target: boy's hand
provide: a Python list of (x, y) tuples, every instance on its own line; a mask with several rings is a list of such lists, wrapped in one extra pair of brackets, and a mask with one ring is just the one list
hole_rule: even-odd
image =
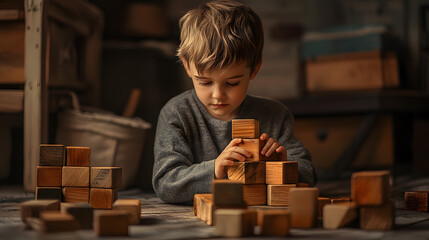
[(250, 152), (240, 147), (237, 146), (244, 141), (241, 138), (239, 139), (233, 139), (229, 144), (218, 157), (215, 161), (215, 179), (221, 179), (225, 177), (226, 175), (226, 167), (234, 165), (234, 161), (245, 161), (247, 157), (251, 157), (252, 155)]
[(281, 154), (281, 158), (279, 159), (287, 159), (287, 153), (285, 147), (279, 144), (276, 139), (270, 138), (268, 134), (264, 133), (263, 133), (259, 139), (263, 141), (266, 140), (266, 143), (264, 147), (262, 148), (261, 153), (262, 154), (268, 157), (273, 153), (276, 152)]

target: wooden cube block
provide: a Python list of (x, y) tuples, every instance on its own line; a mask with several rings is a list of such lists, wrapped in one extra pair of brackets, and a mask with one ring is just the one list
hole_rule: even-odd
[(358, 215), (357, 210), (356, 204), (352, 203), (338, 203), (336, 204), (329, 204), (324, 206), (323, 213), (323, 227), (326, 229), (337, 229), (343, 227), (349, 226), (351, 224), (356, 220)]
[(310, 228), (314, 226), (318, 215), (317, 202), (317, 198), (319, 193), (318, 188), (292, 188), (289, 192), (289, 206), (291, 211), (292, 227), (295, 228)]
[(41, 231), (47, 233), (57, 232), (61, 232), (74, 231), (79, 229), (79, 224), (77, 220), (71, 215), (70, 214), (62, 213), (59, 211), (44, 211), (40, 213), (41, 227)]
[(114, 210), (110, 211), (102, 210), (98, 210), (94, 212), (94, 231), (97, 236), (124, 236), (128, 235), (128, 229), (129, 225), (128, 220), (129, 220), (129, 216), (128, 212), (120, 210)]
[(352, 198), (350, 197), (335, 197), (331, 198), (331, 204), (345, 203), (349, 203), (352, 202)]
[(235, 162), (234, 166), (228, 167), (227, 171), (228, 177), (230, 180), (234, 180), (242, 182), (244, 184), (252, 184), (265, 183), (265, 162), (259, 161), (247, 161), (243, 162)]
[(351, 192), (353, 201), (357, 203), (360, 206), (382, 205), (388, 202), (390, 198), (390, 194), (391, 190), (390, 185), (390, 175), (388, 171), (367, 171), (363, 172), (352, 173), (351, 186)]
[(258, 212), (258, 218), (260, 218), (260, 224), (261, 222), (260, 229), (261, 227), (260, 235), (267, 236), (285, 236), (288, 234), (291, 222), (290, 212), (286, 210), (263, 210)]
[(404, 206), (405, 210), (428, 212), (429, 211), (428, 207), (429, 203), (429, 199), (428, 194), (429, 196), (429, 191), (414, 191), (412, 192), (405, 192), (404, 201)]
[(74, 203), (77, 202), (84, 203), (88, 203), (89, 201), (90, 188), (78, 187), (65, 187), (62, 189), (63, 193), (63, 201), (66, 202)]
[(222, 179), (215, 179), (212, 184), (213, 202), (215, 206), (241, 206), (244, 204), (243, 199), (243, 184), (238, 181)]
[(278, 154), (274, 152), (268, 157), (260, 153), (265, 144), (265, 141), (261, 141), (260, 139), (243, 139), (243, 143), (240, 143), (238, 146), (252, 153), (252, 156), (246, 158), (246, 161), (259, 161), (278, 160), (279, 158)]
[(288, 206), (289, 204), (289, 192), (291, 188), (295, 188), (297, 184), (284, 184), (280, 185), (267, 185), (267, 204), (271, 206)]
[(91, 149), (88, 147), (81, 147), (67, 146), (66, 149), (66, 164), (67, 166), (88, 167), (90, 166), (90, 159)]
[(323, 217), (323, 214), (324, 206), (327, 205), (331, 204), (331, 199), (329, 198), (323, 197), (319, 197), (317, 198), (318, 202), (318, 217)]
[(65, 154), (64, 145), (56, 144), (41, 144), (40, 147), (40, 151), (39, 166), (57, 166), (62, 167), (64, 164), (64, 156)]
[(215, 211), (215, 235), (223, 237), (241, 237), (250, 236), (254, 234), (254, 228), (256, 220), (256, 211), (253, 211), (245, 209), (219, 209)]
[(91, 187), (100, 188), (120, 188), (122, 183), (122, 168), (120, 167), (91, 167), (91, 181), (90, 185)]
[(253, 119), (233, 119), (232, 122), (232, 138), (238, 138), (255, 139), (260, 137), (259, 134), (259, 123), (257, 120)]
[(141, 210), (141, 200), (137, 199), (119, 199), (114, 202), (113, 207), (114, 210), (123, 210), (129, 213), (129, 223), (132, 224), (140, 224)]
[(100, 209), (112, 209), (113, 207), (113, 203), (117, 200), (118, 196), (118, 192), (117, 189), (113, 189), (95, 188), (91, 188), (90, 193), (90, 205), (95, 208)]
[(69, 214), (73, 216), (79, 223), (79, 225), (80, 229), (92, 229), (93, 227), (93, 213), (94, 209), (87, 203), (61, 203), (61, 212), (65, 214)]
[(266, 164), (266, 184), (294, 184), (298, 183), (298, 163), (294, 161), (267, 161)]
[(37, 169), (37, 186), (40, 187), (61, 187), (62, 175), (62, 167), (54, 167), (38, 166)]
[(394, 206), (391, 202), (387, 202), (389, 203), (383, 205), (377, 206), (370, 206), (360, 207), (360, 228), (366, 230), (378, 230), (382, 231), (391, 230), (394, 228)]
[(204, 222), (209, 225), (213, 225), (213, 210), (214, 212), (213, 195), (211, 194), (195, 194), (194, 197), (194, 214), (200, 219)]
[(245, 184), (247, 185), (243, 185), (243, 197), (244, 201), (248, 206), (259, 205), (265, 205), (267, 202), (267, 188), (266, 184)]
[(41, 211), (48, 210), (59, 210), (60, 208), (60, 201), (56, 200), (30, 200), (20, 204), (20, 212), (21, 220), (25, 223), (27, 222), (27, 218), (39, 218), (40, 214)]
[(57, 200), (61, 201), (62, 199), (62, 192), (60, 187), (36, 187), (36, 191), (35, 196), (37, 200), (40, 200), (45, 199), (45, 200), (49, 199), (53, 200)]
[(89, 187), (90, 174), (90, 168), (88, 167), (74, 167), (65, 166), (62, 170), (62, 186), (65, 187)]

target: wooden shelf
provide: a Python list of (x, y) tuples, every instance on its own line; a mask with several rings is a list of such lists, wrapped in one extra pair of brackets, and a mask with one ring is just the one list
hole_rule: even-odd
[(21, 113), (23, 110), (24, 90), (0, 90), (0, 113)]

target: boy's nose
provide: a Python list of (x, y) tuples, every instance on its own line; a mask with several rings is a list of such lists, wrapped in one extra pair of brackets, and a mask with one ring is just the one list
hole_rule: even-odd
[(221, 86), (215, 86), (212, 93), (212, 97), (215, 99), (221, 99), (224, 94), (223, 90)]

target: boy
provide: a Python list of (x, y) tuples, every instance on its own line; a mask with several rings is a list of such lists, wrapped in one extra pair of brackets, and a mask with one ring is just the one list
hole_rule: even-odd
[(231, 139), (231, 120), (235, 118), (252, 118), (260, 122), (261, 140), (268, 140), (260, 153), (270, 156), (274, 151), (293, 161), (297, 161), (299, 166), (299, 180), (314, 185), (316, 181), (314, 170), (309, 153), (294, 136), (292, 115), (285, 106), (274, 100), (247, 95), (248, 83), (255, 78), (262, 64), (263, 32), (260, 19), (252, 10), (242, 3), (234, 1), (213, 1), (202, 5), (197, 9), (190, 11), (181, 18), (179, 24), (181, 28), (181, 43), (178, 49), (178, 55), (195, 88), (187, 91), (170, 100), (163, 108), (160, 113), (157, 126), (154, 150), (155, 158), (152, 181), (154, 189), (159, 198), (168, 203), (187, 203), (192, 202), (194, 194), (211, 192), (212, 180), (226, 178), (227, 167), (233, 165), (235, 161), (243, 161), (252, 155), (238, 145), (243, 139)]

